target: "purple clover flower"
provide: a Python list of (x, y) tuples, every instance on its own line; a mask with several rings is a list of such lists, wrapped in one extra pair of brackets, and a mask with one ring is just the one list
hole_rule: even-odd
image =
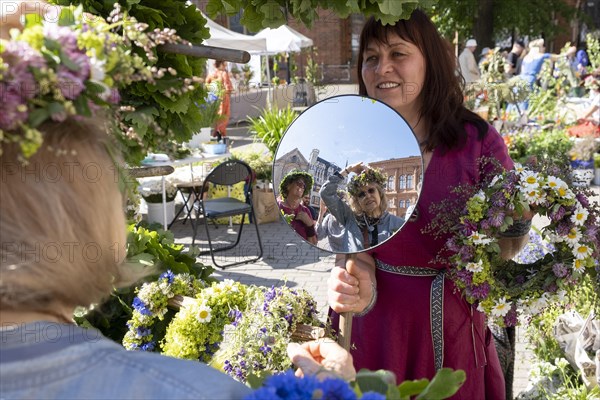
[(473, 248), (470, 246), (465, 245), (460, 249), (459, 254), (461, 258), (461, 261), (466, 263), (471, 261), (473, 257)]
[(506, 315), (504, 317), (504, 322), (507, 327), (512, 327), (517, 325), (518, 321), (516, 309), (517, 308), (513, 305)]
[(562, 263), (557, 263), (552, 266), (552, 269), (555, 276), (559, 278), (563, 278), (567, 276), (568, 274), (568, 270), (567, 266)]
[(490, 286), (488, 282), (483, 282), (482, 284), (474, 286), (471, 286), (470, 291), (471, 296), (477, 300), (481, 300), (485, 299), (488, 295), (490, 290)]
[(561, 220), (565, 215), (566, 211), (564, 207), (563, 206), (559, 206), (557, 210), (556, 208), (556, 211), (552, 210), (549, 214), (550, 219), (554, 222), (557, 222)]

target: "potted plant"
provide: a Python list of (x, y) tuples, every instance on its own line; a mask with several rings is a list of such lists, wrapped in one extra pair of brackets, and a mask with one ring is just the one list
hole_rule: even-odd
[(223, 93), (222, 85), (218, 82), (214, 85), (211, 84), (211, 90), (210, 90), (202, 103), (197, 103), (199, 118), (199, 123), (202, 127), (198, 133), (194, 134), (191, 140), (187, 143), (187, 147), (194, 148), (200, 148), (202, 143), (210, 142), (212, 130), (216, 123), (220, 117), (219, 111)]
[[(163, 193), (162, 178), (152, 177), (140, 179), (139, 192), (147, 205), (147, 217), (146, 219), (148, 223), (156, 222), (162, 224), (164, 223)], [(174, 202), (177, 191), (176, 187), (169, 179), (164, 179), (166, 200), (165, 204), (166, 210), (166, 217), (167, 223), (173, 220), (175, 207)]]
[(589, 135), (582, 138), (573, 138), (574, 144), (570, 152), (573, 181), (573, 185), (582, 187), (589, 186), (594, 176), (594, 163), (593, 156), (598, 146), (593, 135)]
[(260, 139), (267, 147), (270, 151), (272, 155), (274, 155), (278, 145), (285, 132), (298, 115), (298, 114), (289, 107), (283, 109), (273, 108), (264, 110), (258, 118), (247, 118), (251, 126), (250, 130), (255, 137)]
[(595, 155), (594, 153), (594, 174), (595, 172), (594, 179), (594, 185), (600, 186), (600, 153), (596, 153)]

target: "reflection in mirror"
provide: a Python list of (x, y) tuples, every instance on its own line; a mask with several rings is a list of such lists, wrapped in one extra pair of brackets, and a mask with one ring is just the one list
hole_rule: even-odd
[(362, 251), (384, 242), (410, 219), (418, 199), (423, 177), (423, 163), (418, 143), (410, 127), (397, 112), (383, 103), (363, 96), (347, 95), (329, 98), (304, 111), (289, 127), (280, 143), (275, 156), (273, 178), (279, 207), (287, 222), (302, 238), (324, 250), (340, 253), (353, 253)]

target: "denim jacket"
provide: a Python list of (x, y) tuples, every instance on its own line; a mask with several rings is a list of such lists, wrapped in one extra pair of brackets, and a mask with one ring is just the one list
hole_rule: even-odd
[(199, 362), (182, 360), (145, 352), (129, 351), (102, 336), (96, 329), (85, 329), (72, 325), (40, 321), (16, 326), (2, 326), (0, 333), (0, 399), (241, 399), (251, 392), (249, 388), (212, 368)]

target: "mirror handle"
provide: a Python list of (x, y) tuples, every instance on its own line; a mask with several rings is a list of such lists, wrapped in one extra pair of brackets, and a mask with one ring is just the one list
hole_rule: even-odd
[[(338, 329), (339, 333), (338, 340), (338, 344), (343, 348), (349, 352), (350, 351), (351, 341), (352, 326), (353, 312), (344, 312), (339, 314), (339, 324)], [(356, 254), (345, 254), (345, 260), (344, 265), (347, 265), (348, 261), (356, 257)]]

